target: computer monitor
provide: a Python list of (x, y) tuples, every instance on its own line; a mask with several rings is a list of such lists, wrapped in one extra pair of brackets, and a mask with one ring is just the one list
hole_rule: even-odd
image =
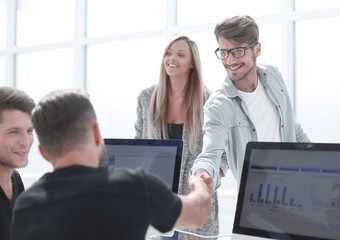
[(136, 168), (140, 167), (146, 171), (157, 176), (165, 182), (174, 193), (178, 193), (179, 180), (181, 167), (183, 144), (183, 140), (177, 140), (135, 139), (126, 139), (106, 138), (104, 139), (106, 151), (106, 156), (102, 166), (108, 166), (112, 165), (123, 168)]
[(340, 233), (340, 144), (314, 143), (253, 142), (249, 142), (246, 149), (235, 217), (232, 240), (248, 239), (288, 239), (292, 240), (299, 239), (312, 240), (339, 239)]

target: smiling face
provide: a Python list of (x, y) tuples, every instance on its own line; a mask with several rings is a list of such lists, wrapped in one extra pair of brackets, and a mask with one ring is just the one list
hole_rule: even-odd
[(31, 120), (31, 114), (17, 110), (4, 110), (2, 113), (2, 120), (0, 124), (0, 163), (3, 167), (14, 168), (20, 168), (26, 166), (28, 162), (28, 157), (29, 151), (33, 143), (33, 126)]
[(173, 42), (167, 50), (163, 59), (163, 64), (167, 74), (168, 74), (170, 78), (178, 77), (183, 78), (183, 77), (187, 78), (188, 77), (191, 70), (193, 68), (192, 55), (189, 45), (183, 40), (175, 40), (177, 41)]
[[(231, 80), (235, 82), (243, 80), (250, 81), (257, 81), (256, 62), (256, 57), (260, 56), (261, 51), (261, 47), (260, 43), (257, 43), (254, 48), (250, 48), (245, 51), (245, 56), (238, 58), (236, 58), (230, 53), (227, 59), (221, 61), (227, 71), (229, 76)], [(249, 45), (248, 43), (240, 44), (233, 40), (220, 37), (218, 40), (220, 50), (221, 49), (228, 50), (239, 47), (246, 47)]]

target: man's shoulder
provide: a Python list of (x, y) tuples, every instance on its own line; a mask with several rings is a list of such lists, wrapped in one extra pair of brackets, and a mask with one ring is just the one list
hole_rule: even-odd
[(12, 173), (12, 176), (10, 176), (14, 179), (20, 179), (21, 181), (21, 177), (18, 171), (14, 169)]
[(24, 191), (24, 185), (21, 177), (18, 171), (17, 170), (13, 170), (12, 177), (11, 175), (11, 180), (13, 184), (14, 194), (17, 195), (23, 191)]
[(258, 63), (257, 66), (257, 72), (261, 75), (269, 75), (267, 74), (271, 75), (273, 74), (276, 75), (280, 75), (281, 77), (281, 74), (279, 70), (276, 66), (266, 63)]
[(264, 62), (260, 62), (256, 64), (257, 66), (257, 67), (272, 68), (277, 68), (275, 65)]
[(101, 171), (106, 171), (108, 172), (108, 176), (110, 176), (110, 179), (118, 179), (137, 178), (141, 178), (143, 174), (143, 170), (139, 168), (135, 169), (115, 167), (116, 166), (110, 166), (106, 168), (108, 169), (102, 168), (101, 167)]
[(107, 171), (108, 171), (109, 178), (111, 182), (119, 181), (122, 185), (124, 183), (133, 185), (139, 187), (147, 182), (148, 185), (151, 182), (158, 182), (159, 178), (156, 176), (147, 172), (141, 168), (130, 169), (126, 168), (117, 168), (113, 166), (109, 166)]
[(135, 189), (135, 191), (142, 191), (149, 183), (153, 179), (150, 179), (150, 174), (146, 173), (142, 168), (131, 169), (123, 168), (117, 168), (113, 166), (109, 166), (107, 170), (108, 172), (108, 180), (109, 178), (108, 184), (115, 188), (121, 188), (121, 187), (132, 190)]
[(205, 105), (206, 107), (217, 106), (228, 104), (232, 102), (233, 97), (229, 95), (227, 90), (228, 86), (227, 82), (226, 84), (225, 82), (221, 87), (213, 92), (212, 92)]

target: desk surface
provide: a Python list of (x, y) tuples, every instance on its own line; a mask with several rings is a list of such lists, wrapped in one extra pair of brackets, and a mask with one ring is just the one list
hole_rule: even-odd
[(175, 230), (173, 236), (162, 236), (158, 235), (150, 236), (149, 240), (210, 240), (229, 240), (232, 238), (229, 236), (209, 236), (205, 234), (205, 236), (194, 233), (186, 232), (178, 230)]

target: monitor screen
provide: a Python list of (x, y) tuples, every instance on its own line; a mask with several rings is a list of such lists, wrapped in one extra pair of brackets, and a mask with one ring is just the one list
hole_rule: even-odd
[(177, 193), (178, 191), (179, 180), (182, 155), (183, 144), (182, 140), (165, 140), (143, 139), (104, 139), (106, 151), (106, 155), (103, 166), (108, 166), (112, 165), (123, 168), (135, 168), (140, 167), (146, 171), (155, 175), (162, 179), (165, 183), (173, 192)]
[(322, 144), (272, 143), (255, 143), (247, 148), (242, 176), (234, 226), (235, 230), (260, 236), (265, 235), (270, 238), (281, 239), (337, 239), (340, 235), (340, 145), (334, 144)]

